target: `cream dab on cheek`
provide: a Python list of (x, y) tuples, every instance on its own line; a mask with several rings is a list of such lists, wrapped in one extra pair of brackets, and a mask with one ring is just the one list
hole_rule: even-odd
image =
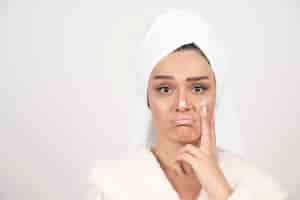
[(213, 109), (210, 107), (214, 105), (212, 105), (213, 99), (211, 96), (208, 97), (200, 101), (199, 106), (200, 110), (201, 109), (200, 111), (202, 111), (202, 113), (206, 115), (209, 109)]
[(199, 105), (202, 106), (207, 106), (211, 104), (212, 103), (212, 99), (214, 99), (210, 96), (200, 101)]

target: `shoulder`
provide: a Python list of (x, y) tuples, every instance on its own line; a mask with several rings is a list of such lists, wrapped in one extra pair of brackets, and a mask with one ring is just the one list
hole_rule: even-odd
[(116, 186), (116, 184), (120, 184), (128, 182), (128, 179), (134, 180), (135, 179), (141, 178), (144, 176), (139, 176), (139, 173), (142, 173), (142, 169), (144, 170), (150, 163), (150, 156), (146, 149), (142, 148), (138, 149), (130, 150), (123, 155), (122, 158), (114, 159), (93, 160), (89, 173), (89, 182), (98, 186), (101, 187)]
[(267, 195), (263, 197), (267, 198), (275, 196), (279, 197), (278, 199), (283, 199), (287, 196), (287, 192), (278, 181), (277, 179), (265, 170), (257, 166), (255, 163), (245, 159), (241, 156), (239, 154), (233, 153), (223, 149), (219, 153), (219, 159), (220, 165), (226, 178), (230, 184), (234, 188), (239, 188), (238, 191), (242, 190), (246, 190), (254, 195)]
[[(158, 174), (155, 174), (155, 167), (150, 152), (145, 148), (138, 148), (140, 149), (130, 150), (123, 154), (122, 158), (107, 160), (95, 160), (92, 165), (90, 171), (88, 179), (89, 184), (104, 196), (107, 197), (104, 199), (140, 199), (149, 189), (149, 185), (151, 182), (151, 177), (154, 177)], [(139, 190), (136, 190), (138, 186)]]
[(223, 149), (219, 151), (219, 162), (220, 166), (224, 172), (230, 178), (235, 180), (232, 181), (238, 181), (238, 182), (242, 181), (247, 177), (252, 177), (253, 179), (258, 178), (272, 179), (271, 175), (267, 172), (261, 168), (259, 167), (253, 162), (244, 158), (240, 155), (236, 153), (231, 152)]

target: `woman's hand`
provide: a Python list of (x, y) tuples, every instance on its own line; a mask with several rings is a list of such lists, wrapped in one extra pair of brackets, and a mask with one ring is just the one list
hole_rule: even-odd
[(232, 191), (232, 190), (223, 173), (221, 169), (218, 164), (217, 155), (216, 141), (214, 121), (215, 121), (214, 116), (209, 119), (208, 120), (207, 107), (203, 106), (200, 111), (201, 125), (201, 130), (202, 132), (200, 144), (197, 146), (190, 144), (186, 145), (180, 149), (177, 155), (177, 162), (182, 162), (190, 166), (197, 177), (203, 188), (207, 193), (210, 200), (226, 200)]

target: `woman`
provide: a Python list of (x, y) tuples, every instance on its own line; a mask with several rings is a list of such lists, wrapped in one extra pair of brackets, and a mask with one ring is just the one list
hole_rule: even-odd
[(282, 200), (287, 198), (287, 194), (274, 179), (264, 172), (235, 154), (216, 146), (215, 116), (218, 100), (223, 107), (227, 105), (221, 102), (223, 80), (221, 75), (225, 72), (226, 61), (221, 47), (217, 43), (211, 27), (205, 23), (201, 17), (195, 13), (175, 10), (167, 10), (167, 12), (158, 17), (149, 30), (143, 42), (143, 49), (141, 58), (143, 63), (142, 85), (146, 92), (147, 104), (152, 116), (153, 125), (156, 131), (156, 142), (149, 148), (144, 148), (136, 153), (132, 153), (128, 159), (109, 161), (98, 161), (91, 173), (90, 181), (93, 186), (88, 198), (92, 200), (145, 199), (155, 199), (206, 200)]

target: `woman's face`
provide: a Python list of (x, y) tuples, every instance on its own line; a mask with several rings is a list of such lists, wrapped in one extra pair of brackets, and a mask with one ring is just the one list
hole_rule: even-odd
[(210, 66), (204, 57), (198, 52), (192, 49), (193, 50), (183, 50), (171, 53), (171, 54), (161, 60), (154, 68), (150, 76), (148, 91), (149, 102), (151, 113), (152, 111), (153, 124), (157, 132), (157, 140), (166, 140), (178, 143), (193, 143), (197, 144), (201, 138), (200, 109), (201, 105), (207, 104), (209, 120), (212, 116), (215, 108), (216, 88), (214, 74)]

